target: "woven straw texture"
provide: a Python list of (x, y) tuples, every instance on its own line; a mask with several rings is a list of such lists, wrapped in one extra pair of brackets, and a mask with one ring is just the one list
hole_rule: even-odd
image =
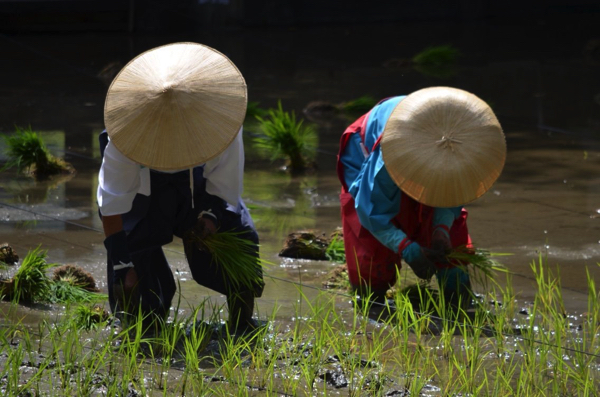
[(111, 140), (122, 153), (135, 162), (154, 169), (168, 171), (186, 169), (206, 162), (226, 149), (236, 136), (244, 120), (247, 103), (247, 88), (242, 75), (233, 63), (225, 56), (212, 48), (196, 43), (176, 43), (152, 49), (138, 56), (128, 63), (113, 80), (106, 98), (104, 115), (106, 128)]
[(506, 142), (501, 126), (490, 107), (483, 101), (474, 95), (462, 90), (446, 87), (431, 87), (414, 92), (402, 100), (393, 111), (384, 129), (381, 145), (384, 162), (391, 177), (403, 192), (423, 204), (434, 207), (451, 207), (464, 205), (483, 195), (494, 183), (502, 172), (506, 157)]

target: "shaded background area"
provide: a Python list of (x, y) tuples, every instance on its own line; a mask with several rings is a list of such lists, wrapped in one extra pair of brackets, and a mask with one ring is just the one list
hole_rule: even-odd
[[(133, 57), (156, 46), (178, 41), (194, 41), (214, 47), (231, 58), (246, 78), (250, 101), (259, 102), (262, 108), (274, 107), (280, 99), (284, 108), (301, 115), (309, 103), (320, 100), (335, 104), (369, 94), (375, 99), (404, 94), (432, 85), (448, 85), (471, 91), (492, 105), (507, 135), (508, 153), (506, 168), (494, 188), (469, 207), (471, 233), (477, 246), (515, 254), (504, 261), (515, 274), (516, 289), (524, 300), (532, 298), (530, 262), (543, 254), (552, 266), (560, 266), (566, 298), (576, 310), (585, 310), (585, 270), (588, 266), (597, 281), (600, 275), (600, 176), (600, 6), (597, 1), (389, 1), (375, 2), (343, 1), (208, 0), (186, 1), (71, 1), (49, 0), (43, 1), (0, 1), (0, 77), (0, 134), (12, 133), (14, 126), (30, 126), (45, 135), (53, 152), (66, 158), (78, 171), (74, 178), (55, 184), (32, 183), (4, 170), (0, 175), (0, 239), (16, 246), (21, 254), (41, 243), (49, 252), (50, 260), (82, 264), (103, 280), (104, 254), (95, 200), (98, 166), (97, 134), (102, 130), (104, 97), (111, 78)], [(352, 120), (339, 114), (313, 120), (319, 131), (318, 173), (292, 179), (255, 155), (248, 139), (245, 201), (251, 203), (261, 238), (263, 256), (275, 263), (272, 275), (319, 286), (319, 278), (331, 268), (331, 264), (280, 260), (277, 255), (287, 233), (306, 227), (330, 232), (340, 225), (335, 159), (340, 134)], [(451, 45), (461, 52), (454, 72), (442, 77), (420, 72), (404, 62), (429, 46)], [(289, 295), (289, 286), (270, 283), (260, 304), (268, 305)], [(181, 248), (175, 243), (167, 249), (172, 266), (184, 279), (187, 271)], [(207, 293), (192, 283), (182, 285), (190, 300)]]

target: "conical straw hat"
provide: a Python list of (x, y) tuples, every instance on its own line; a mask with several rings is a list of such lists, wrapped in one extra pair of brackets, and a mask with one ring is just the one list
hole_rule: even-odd
[(431, 87), (414, 92), (402, 100), (392, 112), (384, 129), (381, 144), (382, 155), (387, 171), (402, 191), (423, 204), (434, 207), (449, 207), (460, 206), (475, 200), (486, 192), (498, 178), (504, 166), (506, 155), (506, 142), (501, 126), (490, 107), (475, 95), (462, 90), (446, 87)]
[(187, 169), (206, 162), (226, 149), (236, 136), (244, 120), (247, 103), (247, 88), (243, 77), (234, 64), (225, 56), (212, 48), (196, 43), (175, 43), (148, 50), (130, 61), (113, 80), (106, 97), (104, 117), (106, 129), (111, 140), (122, 153), (132, 160), (147, 167), (163, 171)]

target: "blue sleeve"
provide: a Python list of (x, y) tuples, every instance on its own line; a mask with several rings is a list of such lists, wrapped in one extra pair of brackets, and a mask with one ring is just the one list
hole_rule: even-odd
[(439, 225), (443, 225), (450, 229), (453, 223), (458, 217), (461, 213), (462, 207), (452, 207), (450, 208), (435, 208), (432, 223), (433, 228)]
[(386, 170), (379, 145), (364, 163), (357, 177), (349, 187), (349, 191), (355, 200), (355, 206), (361, 225), (371, 232), (384, 246), (396, 252), (400, 243), (407, 235), (390, 222), (399, 213), (401, 198), (401, 191), (393, 181)]

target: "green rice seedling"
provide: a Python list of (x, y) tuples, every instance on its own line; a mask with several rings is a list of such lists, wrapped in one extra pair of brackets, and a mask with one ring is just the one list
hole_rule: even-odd
[(450, 45), (442, 45), (429, 47), (415, 55), (412, 59), (413, 64), (415, 69), (419, 72), (426, 75), (438, 78), (448, 78), (452, 76), (456, 73), (456, 65), (460, 52), (454, 47)]
[(238, 386), (239, 390), (245, 392), (242, 394), (246, 396), (247, 390), (245, 387), (248, 381), (247, 363), (249, 363), (249, 358), (248, 353), (252, 348), (252, 338), (237, 338), (228, 334), (221, 342), (219, 347), (220, 355), (222, 361), (219, 369), (223, 374), (228, 383)]
[(338, 263), (345, 263), (346, 261), (345, 248), (343, 239), (338, 236), (339, 235), (334, 235), (333, 239), (330, 242), (325, 251), (325, 255), (330, 261)]
[(261, 135), (254, 138), (254, 145), (259, 151), (268, 156), (273, 160), (282, 159), (287, 159), (289, 169), (292, 174), (296, 174), (304, 172), (313, 160), (316, 152), (318, 137), (316, 130), (312, 125), (304, 125), (303, 120), (297, 121), (294, 111), (290, 112), (284, 111), (279, 100), (277, 109), (269, 109), (265, 117), (255, 116), (260, 123)]
[(596, 360), (594, 356), (600, 356), (600, 345), (598, 342), (600, 335), (600, 297), (597, 291), (594, 280), (588, 269), (586, 270), (588, 289), (588, 306), (587, 311), (582, 319), (581, 331), (577, 333), (571, 342), (571, 346), (573, 350), (572, 356), (575, 370), (577, 371), (577, 376), (580, 380), (581, 384), (580, 388), (584, 391), (583, 395), (587, 395), (590, 389), (594, 384), (594, 379), (593, 368)]
[(479, 280), (483, 283), (487, 280), (494, 280), (494, 272), (502, 272), (506, 273), (508, 270), (501, 263), (494, 259), (494, 257), (512, 255), (507, 253), (493, 253), (485, 249), (468, 247), (464, 246), (460, 246), (454, 248), (446, 254), (446, 258), (450, 261), (456, 262), (462, 266), (472, 266), (473, 270), (482, 273), (486, 278)]
[(77, 305), (74, 311), (74, 315), (73, 319), (76, 329), (86, 331), (96, 330), (101, 325), (106, 325), (106, 324), (110, 317), (109, 313), (105, 310), (103, 306), (97, 305), (87, 305), (83, 304), (81, 305)]
[(5, 136), (5, 142), (7, 146), (6, 153), (8, 160), (3, 169), (16, 168), (18, 172), (24, 172), (29, 173), (37, 178), (43, 179), (52, 175), (63, 173), (70, 173), (74, 171), (71, 165), (59, 158), (54, 157), (47, 148), (40, 135), (32, 130), (31, 127), (25, 128), (16, 127), (16, 132), (11, 135)]
[(485, 385), (480, 383), (480, 375), (485, 371), (484, 364), (490, 352), (482, 352), (482, 345), (481, 340), (483, 328), (486, 322), (486, 314), (481, 310), (476, 310), (474, 318), (465, 315), (465, 320), (457, 325), (462, 336), (462, 351), (464, 358), (463, 366), (467, 368), (466, 372), (467, 376), (464, 381), (468, 392), (473, 395), (480, 395), (480, 390)]
[(323, 366), (324, 358), (327, 353), (332, 335), (330, 324), (334, 323), (338, 320), (333, 311), (333, 299), (322, 294), (315, 299), (314, 303), (309, 300), (302, 290), (299, 290), (303, 301), (307, 303), (309, 320), (306, 324), (307, 328), (305, 331), (310, 337), (299, 351), (301, 353), (298, 358), (299, 364), (299, 369), (305, 381), (310, 394), (315, 393), (315, 387), (318, 376)]
[(340, 107), (342, 111), (350, 115), (361, 115), (369, 111), (376, 105), (378, 101), (371, 96), (365, 95), (350, 101), (342, 103)]
[(260, 104), (259, 102), (251, 101), (249, 101), (247, 105), (246, 114), (245, 118), (247, 119), (245, 120), (253, 120), (257, 117), (263, 117), (267, 114), (267, 110), (264, 109), (259, 106)]
[(53, 303), (91, 303), (109, 299), (107, 295), (91, 292), (77, 285), (66, 279), (62, 279), (57, 281), (52, 281), (50, 284), (50, 288), (49, 301)]
[(283, 335), (285, 331), (275, 324), (275, 316), (279, 307), (275, 305), (269, 318), (269, 327), (263, 327), (264, 334), (259, 334), (254, 340), (255, 342), (253, 348), (248, 352), (250, 367), (256, 374), (253, 380), (257, 387), (266, 390), (268, 394), (275, 392), (275, 382), (277, 363), (278, 359), (284, 355), (287, 348), (286, 342), (278, 338), (279, 335)]
[(47, 271), (58, 265), (46, 262), (47, 251), (42, 251), (39, 246), (28, 252), (12, 279), (13, 285), (13, 290), (8, 296), (16, 302), (47, 302), (51, 300), (52, 292), (52, 283), (50, 279), (47, 275)]
[[(243, 233), (231, 231), (226, 231), (214, 233), (202, 238), (203, 232), (196, 227), (187, 233), (184, 239), (191, 244), (195, 245), (198, 249), (207, 251), (212, 254), (212, 260), (219, 264), (222, 268), (228, 281), (232, 283), (234, 287), (247, 286), (253, 287), (258, 283), (262, 283), (261, 272), (261, 267), (265, 267), (270, 264), (266, 261), (255, 255), (255, 244), (251, 241), (239, 236)], [(193, 255), (193, 253), (187, 253), (186, 254)]]

